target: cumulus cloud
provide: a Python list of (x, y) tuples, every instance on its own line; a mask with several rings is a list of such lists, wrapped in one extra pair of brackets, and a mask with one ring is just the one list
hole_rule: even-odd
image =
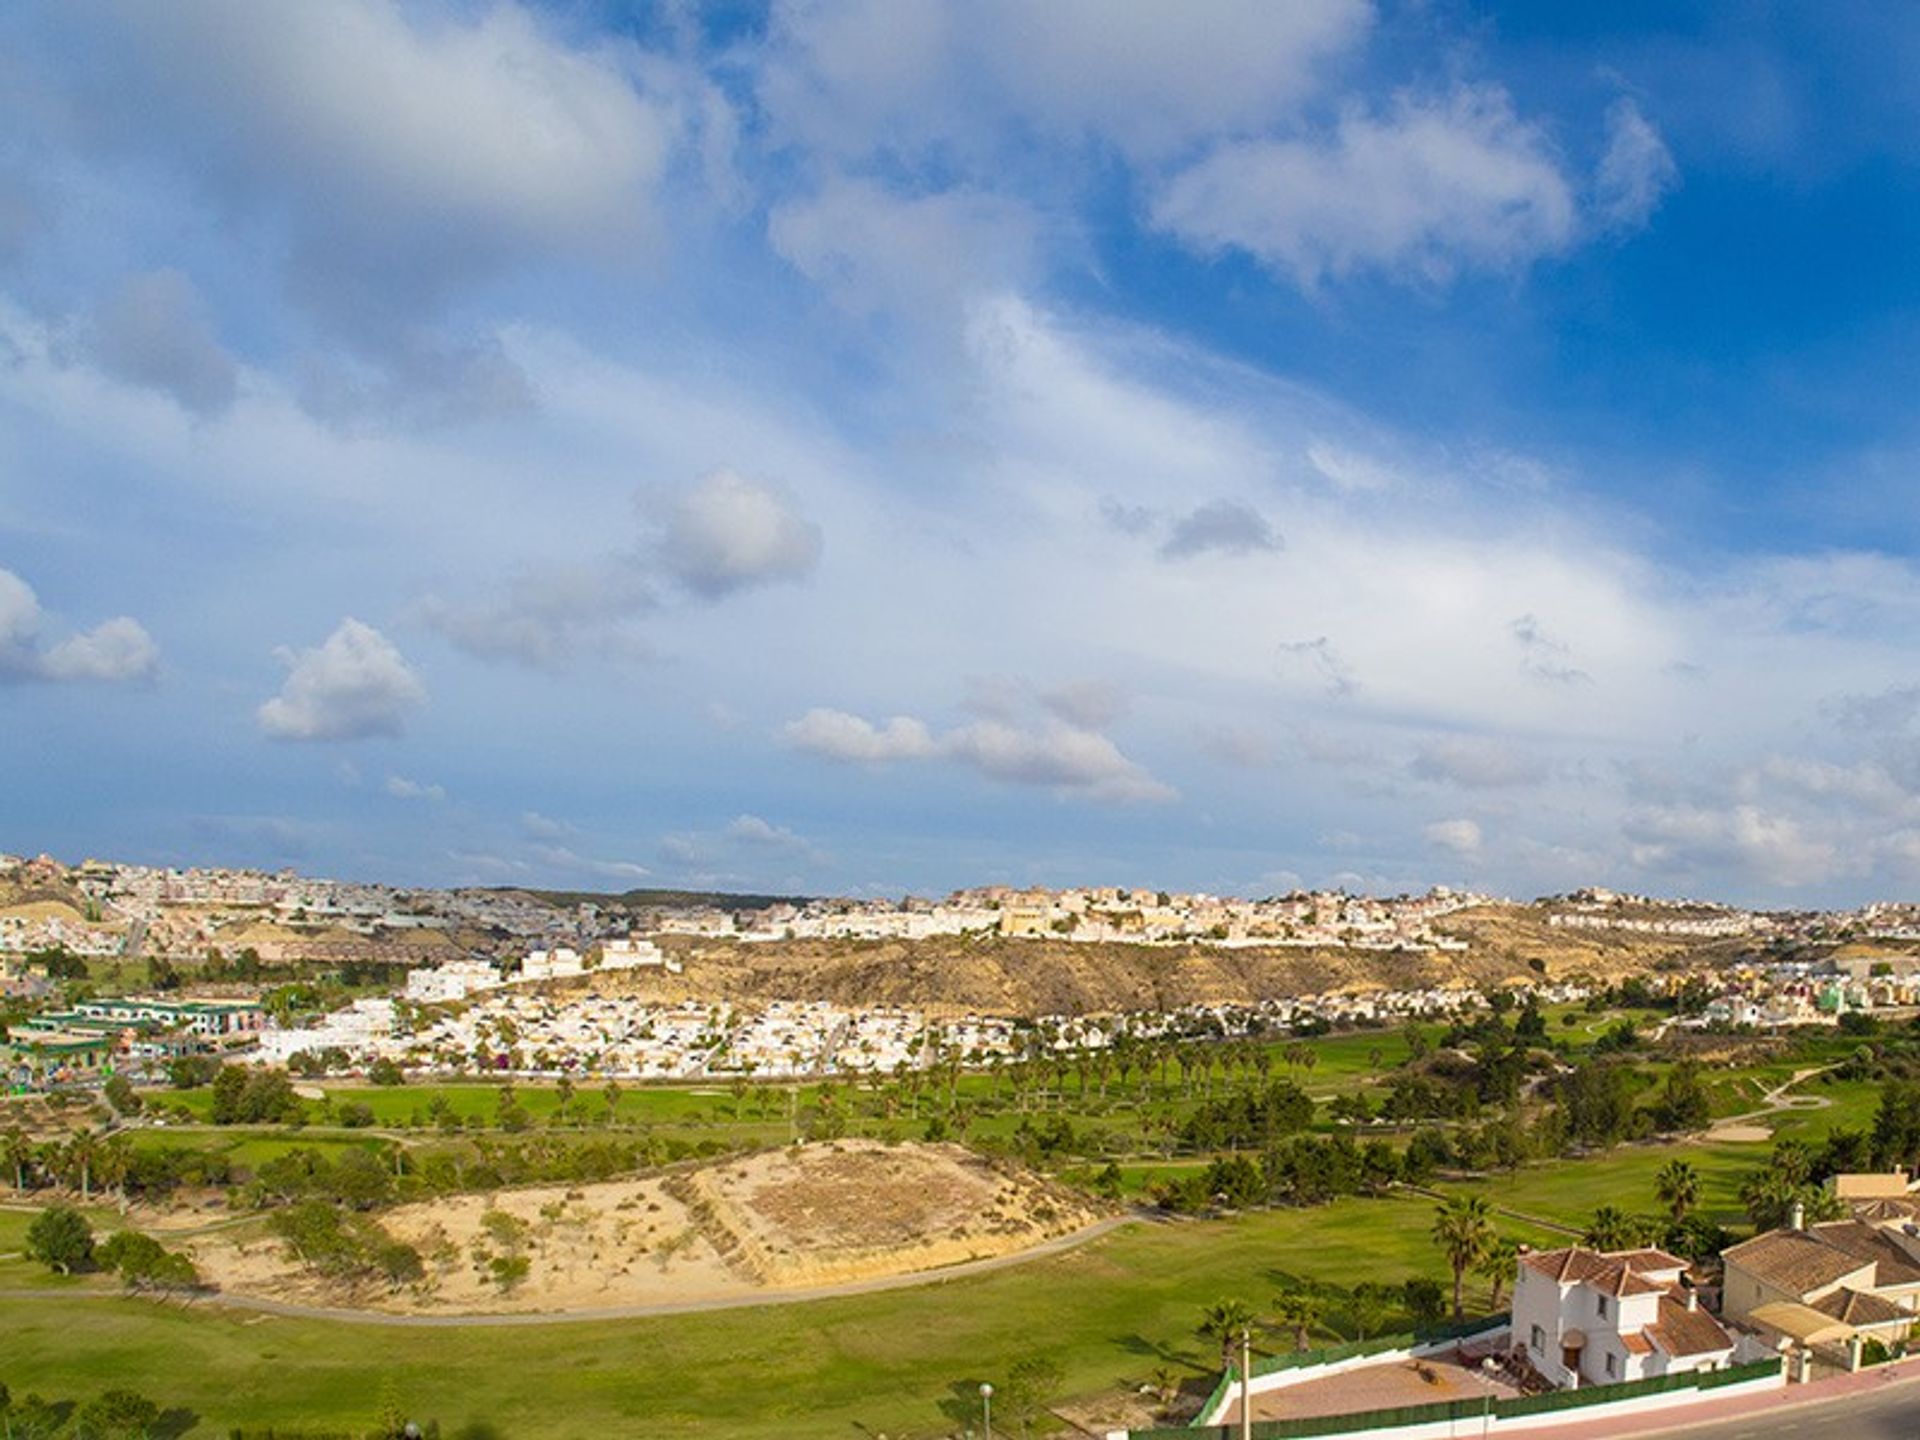
[(115, 617), (47, 645), (41, 638), (45, 616), (33, 589), (14, 572), (0, 568), (0, 681), (97, 682), (151, 681), (158, 673), (159, 649), (143, 626), (129, 617)]
[(187, 276), (176, 270), (159, 270), (129, 277), (97, 308), (90, 337), (92, 354), (104, 370), (122, 380), (167, 394), (186, 410), (201, 417), (219, 415), (231, 406), (237, 392), (237, 367), (214, 334), (199, 293)]
[(1864, 869), (1870, 857), (1858, 852), (1849, 857), (1831, 837), (1812, 832), (1801, 819), (1751, 803), (1721, 808), (1690, 805), (1650, 806), (1629, 815), (1624, 830), (1632, 844), (1631, 859), (1642, 870), (1689, 878), (1712, 872), (1731, 873), (1775, 887), (1797, 889), (1826, 882), (1845, 869)]
[[(643, 560), (635, 555), (589, 555), (522, 570), (507, 582), (502, 592), (481, 601), (455, 602), (438, 595), (427, 596), (419, 605), (419, 618), (459, 648), (481, 659), (510, 661), (538, 669), (560, 670), (588, 645), (606, 645), (628, 623), (653, 611), (658, 603)], [(632, 652), (641, 648), (631, 635), (626, 646), (612, 646)]]
[(277, 653), (290, 670), (279, 694), (260, 705), (255, 715), (262, 730), (272, 738), (291, 741), (330, 741), (401, 735), (407, 713), (425, 703), (426, 688), (399, 651), (376, 629), (349, 616), (320, 646), (295, 652), (284, 649)]
[(658, 552), (670, 573), (695, 595), (712, 600), (756, 585), (804, 579), (817, 566), (823, 544), (819, 527), (798, 514), (775, 487), (726, 470), (715, 470), (677, 497), (668, 510)]
[(435, 783), (417, 781), (396, 774), (388, 776), (384, 787), (388, 795), (396, 799), (441, 802), (447, 797), (443, 786)]
[(1482, 853), (1483, 835), (1480, 825), (1470, 818), (1453, 818), (1434, 822), (1424, 826), (1423, 835), (1429, 845), (1461, 859), (1471, 860), (1478, 859)]
[(517, 4), (501, 4), (463, 16), (429, 15), (383, 0), (266, 9), (237, 0), (194, 0), (158, 7), (128, 1), (99, 8), (88, 19), (99, 85), (90, 94), (96, 128), (122, 147), (192, 154), (195, 172), (223, 198), (289, 217), (298, 294), (358, 328), (388, 329), (392, 317), (443, 297), (450, 283), (516, 255), (559, 247), (601, 252), (631, 241), (665, 169), (678, 122), (672, 110), (642, 94), (612, 49), (569, 46)]
[(1236, 556), (1275, 551), (1281, 548), (1282, 542), (1265, 517), (1244, 502), (1222, 499), (1206, 503), (1175, 521), (1167, 538), (1160, 548), (1160, 554), (1166, 559), (1186, 559), (1210, 552)]
[(816, 569), (823, 545), (820, 528), (802, 516), (777, 486), (718, 469), (678, 492), (643, 492), (640, 504), (653, 532), (626, 549), (587, 553), (523, 569), (492, 596), (462, 602), (431, 594), (420, 603), (418, 617), (458, 647), (478, 657), (553, 670), (563, 668), (586, 648), (629, 657), (650, 653), (632, 623), (660, 610), (674, 588), (697, 603), (713, 603), (760, 585), (802, 581)]
[(928, 758), (939, 752), (926, 723), (912, 717), (896, 716), (877, 726), (864, 718), (834, 709), (815, 708), (785, 726), (782, 733), (787, 743), (795, 748), (838, 761), (877, 763)]
[(782, 731), (789, 746), (837, 761), (869, 763), (944, 759), (963, 764), (992, 779), (1008, 783), (1049, 788), (1061, 794), (1115, 802), (1161, 802), (1177, 798), (1177, 793), (1126, 757), (1108, 736), (1054, 719), (1031, 729), (999, 719), (980, 719), (936, 736), (922, 720), (896, 716), (880, 728), (860, 717), (836, 710), (814, 709)]
[(1166, 183), (1152, 204), (1153, 222), (1203, 253), (1240, 249), (1306, 286), (1371, 269), (1443, 282), (1465, 267), (1507, 268), (1562, 249), (1575, 237), (1577, 217), (1574, 193), (1542, 129), (1519, 116), (1503, 87), (1462, 85), (1443, 97), (1401, 95), (1384, 114), (1351, 106), (1329, 135), (1311, 138), (1248, 139), (1222, 146)]
[(1627, 231), (1644, 226), (1663, 197), (1678, 183), (1679, 169), (1658, 130), (1647, 120), (1632, 99), (1623, 97), (1611, 106), (1607, 115), (1607, 143), (1594, 180), (1594, 205), (1599, 220), (1608, 227)]
[(1039, 701), (1048, 711), (1067, 724), (1086, 730), (1103, 730), (1126, 711), (1128, 700), (1127, 691), (1112, 682), (1096, 679), (1082, 679), (1065, 683), (1040, 692)]

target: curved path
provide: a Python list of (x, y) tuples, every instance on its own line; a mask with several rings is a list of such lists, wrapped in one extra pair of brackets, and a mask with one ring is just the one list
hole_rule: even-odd
[(1749, 1112), (1717, 1119), (1700, 1135), (1702, 1139), (1713, 1140), (1716, 1132), (1752, 1127), (1767, 1128), (1760, 1123), (1786, 1111), (1815, 1111), (1831, 1107), (1834, 1102), (1829, 1096), (1791, 1094), (1806, 1079), (1837, 1067), (1834, 1063), (1797, 1070), (1784, 1082), (1763, 1095), (1761, 1107)]
[[(940, 1268), (830, 1286), (681, 1301), (557, 1312), (455, 1314), (409, 1314), (307, 1305), (219, 1291), (193, 1297), (192, 1302), (283, 1317), (407, 1328), (474, 1328), (585, 1323), (660, 1317), (763, 1306), (784, 1305), (945, 1283), (949, 1280), (992, 1272), (1072, 1250), (1147, 1217), (1139, 1213), (1112, 1217), (1020, 1252)], [(125, 1297), (117, 1290), (0, 1289), (0, 1300), (116, 1299)]]

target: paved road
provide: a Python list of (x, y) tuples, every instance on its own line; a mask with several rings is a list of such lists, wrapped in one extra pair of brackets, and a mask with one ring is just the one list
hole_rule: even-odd
[(1865, 1391), (1861, 1394), (1722, 1420), (1678, 1426), (1655, 1433), (1693, 1440), (1913, 1440), (1920, 1435), (1920, 1385), (1901, 1383)]

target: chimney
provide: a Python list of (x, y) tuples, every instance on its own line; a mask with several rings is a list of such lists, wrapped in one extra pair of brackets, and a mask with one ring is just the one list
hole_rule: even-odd
[(1684, 1297), (1686, 1309), (1690, 1312), (1695, 1312), (1698, 1308), (1698, 1293), (1692, 1288), (1687, 1286)]
[(1805, 1219), (1804, 1203), (1796, 1199), (1792, 1204), (1789, 1216), (1789, 1228), (1795, 1231), (1800, 1231), (1804, 1229)]

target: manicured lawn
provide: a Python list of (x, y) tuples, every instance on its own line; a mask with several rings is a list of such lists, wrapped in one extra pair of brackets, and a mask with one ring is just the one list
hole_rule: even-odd
[(1674, 1158), (1685, 1159), (1701, 1174), (1700, 1213), (1729, 1228), (1749, 1223), (1737, 1198), (1738, 1185), (1750, 1171), (1764, 1165), (1769, 1147), (1765, 1144), (1685, 1143), (1655, 1146), (1623, 1146), (1608, 1154), (1577, 1161), (1537, 1166), (1483, 1180), (1443, 1184), (1440, 1189), (1484, 1194), (1497, 1205), (1582, 1229), (1600, 1205), (1613, 1205), (1634, 1214), (1658, 1213), (1653, 1179), (1661, 1167)]

